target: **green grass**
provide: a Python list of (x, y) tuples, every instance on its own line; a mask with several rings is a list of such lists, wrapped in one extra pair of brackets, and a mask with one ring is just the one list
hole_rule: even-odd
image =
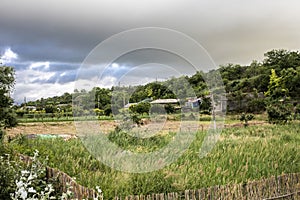
[[(103, 191), (105, 199), (110, 199), (116, 196), (123, 196), (133, 194), (139, 194), (158, 193), (176, 191), (181, 191), (185, 189), (195, 189), (204, 187), (234, 183), (239, 183), (285, 173), (299, 172), (300, 168), (300, 127), (298, 122), (294, 124), (282, 125), (251, 126), (246, 128), (233, 128), (223, 129), (220, 139), (212, 151), (203, 159), (199, 159), (199, 151), (206, 132), (197, 132), (195, 141), (191, 144), (189, 148), (177, 161), (158, 171), (147, 173), (133, 174), (117, 171), (110, 168), (101, 163), (92, 157), (79, 140), (74, 139), (66, 142), (60, 139), (53, 139), (45, 140), (41, 139), (29, 140), (23, 138), (10, 143), (10, 147), (25, 154), (32, 154), (34, 149), (38, 149), (43, 157), (49, 155), (49, 165), (60, 169), (76, 179), (80, 184), (93, 188), (98, 184)], [(114, 132), (109, 135), (109, 139), (123, 148), (133, 151), (140, 151), (141, 147), (146, 152), (155, 150), (160, 148), (167, 144), (173, 137), (174, 133), (156, 136), (146, 140), (138, 139), (127, 135), (123, 133), (118, 133)]]

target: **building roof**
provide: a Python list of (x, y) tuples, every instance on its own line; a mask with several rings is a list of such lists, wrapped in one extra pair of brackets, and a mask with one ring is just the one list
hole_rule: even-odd
[(129, 103), (125, 105), (124, 108), (129, 108), (130, 106), (138, 104), (139, 103)]
[(154, 104), (172, 104), (179, 103), (179, 100), (177, 99), (159, 99), (155, 100), (149, 103)]

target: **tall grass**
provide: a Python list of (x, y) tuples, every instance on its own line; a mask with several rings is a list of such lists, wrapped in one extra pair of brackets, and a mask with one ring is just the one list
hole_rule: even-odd
[[(224, 129), (217, 144), (211, 152), (205, 157), (200, 160), (199, 153), (206, 132), (198, 132), (195, 139), (188, 149), (177, 161), (158, 171), (147, 173), (133, 174), (117, 171), (106, 166), (95, 159), (91, 156), (79, 139), (75, 139), (68, 141), (64, 141), (61, 139), (49, 139), (45, 140), (41, 139), (28, 140), (23, 138), (12, 142), (9, 146), (22, 153), (32, 155), (34, 149), (38, 149), (43, 156), (49, 155), (49, 166), (58, 168), (73, 177), (84, 186), (93, 187), (100, 185), (103, 191), (105, 199), (110, 199), (116, 196), (123, 196), (131, 194), (138, 194), (159, 193), (175, 191), (181, 191), (185, 189), (194, 189), (217, 185), (222, 185), (232, 183), (239, 183), (285, 173), (299, 172), (300, 168), (300, 128), (299, 124), (290, 124), (288, 125), (276, 125), (252, 126), (245, 128), (232, 128)], [(161, 147), (170, 141), (174, 133), (155, 136), (147, 140), (135, 139), (121, 133), (112, 132), (107, 138), (124, 148), (134, 151), (141, 148), (146, 152), (155, 150)]]

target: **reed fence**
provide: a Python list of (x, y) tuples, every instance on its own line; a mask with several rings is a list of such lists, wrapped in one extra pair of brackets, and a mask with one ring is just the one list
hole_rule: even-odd
[(133, 195), (127, 196), (123, 198), (119, 197), (115, 197), (115, 200), (198, 200), (202, 199), (217, 200), (231, 200), (235, 199), (240, 200), (257, 200), (261, 199), (266, 200), (280, 200), (284, 199), (291, 200), (300, 200), (300, 173), (294, 173), (292, 174), (286, 174), (275, 177), (275, 176), (262, 180), (249, 182), (244, 184), (234, 184), (222, 186), (217, 186), (195, 190), (186, 190), (183, 192), (177, 192), (156, 194), (140, 195)]
[[(124, 197), (115, 197), (114, 200), (198, 200), (202, 199), (215, 200), (230, 200), (234, 199), (243, 200), (260, 200), (258, 199), (267, 200), (300, 200), (300, 173), (293, 173), (289, 174), (285, 174), (278, 176), (274, 176), (267, 178), (261, 180), (238, 184), (232, 184), (221, 186), (216, 186), (194, 190), (186, 190), (182, 192), (172, 192), (168, 193), (131, 195)], [(93, 199), (97, 196), (97, 192), (95, 190), (82, 186), (74, 181), (69, 175), (55, 168), (47, 167), (46, 170), (46, 175), (48, 179), (54, 178), (57, 179), (62, 186), (62, 191), (66, 192), (70, 184), (71, 188), (70, 189), (74, 195), (74, 199)], [(30, 157), (22, 155), (21, 157), (23, 161), (30, 162)]]
[(76, 199), (93, 199), (97, 197), (97, 193), (95, 190), (82, 186), (74, 181), (74, 179), (67, 174), (57, 169), (49, 167), (46, 167), (46, 175), (47, 179), (51, 179), (52, 178), (57, 179), (62, 186), (61, 190), (64, 192), (67, 192), (68, 188), (73, 194), (73, 198)]

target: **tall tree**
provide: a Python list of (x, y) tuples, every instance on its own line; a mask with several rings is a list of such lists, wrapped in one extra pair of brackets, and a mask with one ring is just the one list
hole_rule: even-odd
[(282, 79), (282, 77), (278, 77), (275, 70), (273, 68), (271, 71), (270, 80), (268, 88), (268, 91), (264, 94), (267, 96), (271, 97), (272, 100), (276, 100), (280, 98), (285, 98), (287, 95), (288, 91), (284, 86)]
[(0, 66), (0, 128), (4, 128), (11, 127), (15, 126), (17, 123), (15, 115), (11, 107), (13, 103), (13, 101), (11, 97), (10, 98), (10, 93), (14, 86), (15, 79), (14, 76), (14, 70), (12, 67), (4, 66)]
[(291, 115), (292, 111), (292, 105), (289, 103), (285, 103), (285, 100), (288, 94), (288, 90), (285, 88), (282, 77), (277, 76), (276, 72), (273, 68), (271, 71), (270, 80), (268, 88), (268, 91), (264, 94), (268, 97), (269, 101), (267, 108), (268, 118), (268, 119), (270, 123), (286, 123), (289, 119)]
[(269, 67), (274, 69), (277, 71), (279, 71), (283, 69), (291, 68), (295, 68), (299, 66), (300, 66), (300, 53), (297, 51), (291, 51), (280, 49), (278, 50), (273, 50), (268, 52), (264, 54), (266, 58), (264, 61), (264, 65), (267, 67)]

